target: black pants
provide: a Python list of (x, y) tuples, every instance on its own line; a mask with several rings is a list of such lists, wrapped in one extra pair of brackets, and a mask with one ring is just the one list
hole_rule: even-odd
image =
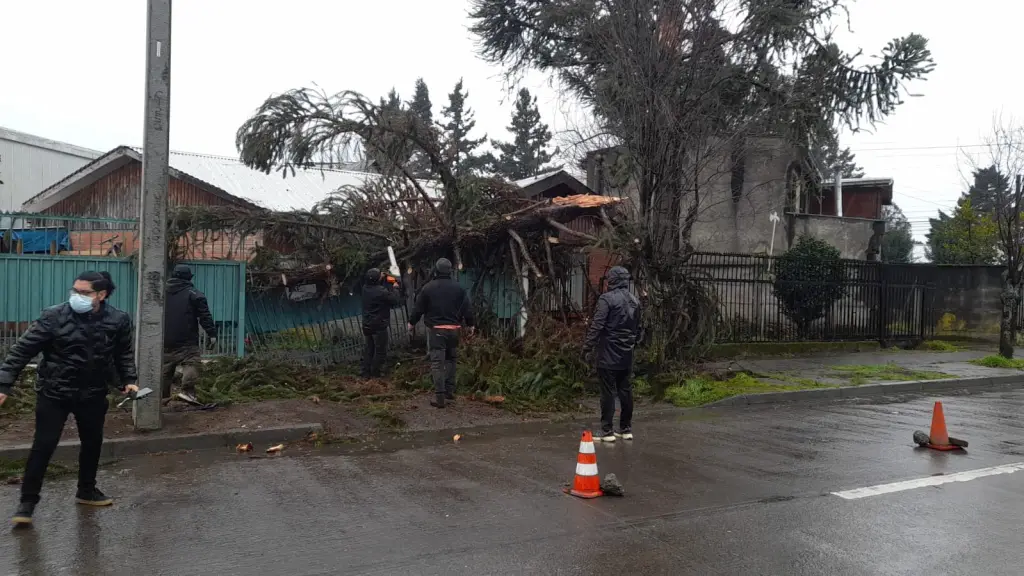
[(362, 360), (361, 374), (363, 378), (377, 377), (381, 376), (383, 366), (385, 362), (387, 354), (389, 334), (387, 328), (374, 331), (368, 331), (364, 330), (365, 343)]
[(459, 330), (452, 330), (431, 328), (428, 340), (429, 353), (432, 377), (435, 388), (435, 393), (439, 396), (454, 396), (456, 383), (455, 381), (456, 371), (457, 349), (459, 340)]
[(107, 399), (103, 394), (84, 400), (56, 400), (37, 394), (36, 424), (33, 442), (27, 462), (21, 489), (21, 502), (38, 503), (44, 476), (51, 458), (60, 440), (69, 413), (75, 415), (81, 445), (79, 457), (79, 473), (78, 486), (80, 491), (87, 491), (96, 488), (96, 477), (101, 451), (105, 417), (108, 407)]
[(601, 384), (601, 413), (602, 431), (608, 433), (612, 432), (616, 398), (618, 398), (621, 407), (620, 420), (620, 431), (630, 431), (633, 408), (633, 394), (631, 378), (631, 370), (615, 370), (598, 368), (598, 374)]

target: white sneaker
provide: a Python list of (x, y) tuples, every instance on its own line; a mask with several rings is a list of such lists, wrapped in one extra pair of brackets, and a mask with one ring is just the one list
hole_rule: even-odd
[(607, 442), (612, 443), (616, 441), (616, 435), (610, 433), (598, 432), (594, 432), (593, 437), (594, 441), (599, 442)]
[(627, 431), (623, 432), (615, 432), (613, 436), (620, 438), (624, 440), (633, 440), (634, 437), (632, 431)]

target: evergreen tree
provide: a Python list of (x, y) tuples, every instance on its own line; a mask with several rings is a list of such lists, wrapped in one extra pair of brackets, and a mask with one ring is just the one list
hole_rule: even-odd
[[(413, 98), (408, 104), (409, 110), (429, 127), (433, 127), (432, 105), (429, 94), (429, 90), (423, 78), (416, 79)], [(414, 150), (408, 165), (411, 174), (416, 178), (428, 179), (434, 176), (430, 161), (422, 151)]]
[(409, 109), (428, 125), (433, 124), (432, 105), (429, 94), (429, 90), (423, 78), (418, 78), (415, 83), (413, 99), (408, 103)]
[(1006, 198), (1010, 191), (1010, 180), (1004, 175), (1000, 173), (996, 166), (992, 166), (974, 171), (973, 176), (973, 182), (967, 193), (975, 210), (982, 214), (993, 215), (1002, 201)]
[[(364, 152), (369, 166), (384, 174), (392, 173), (398, 168), (406, 166), (411, 156), (411, 146), (404, 140), (396, 138), (386, 133), (382, 132), (373, 138), (376, 145), (372, 147), (364, 145)], [(407, 112), (398, 93), (393, 87), (386, 97), (380, 98), (380, 122), (400, 121), (398, 116)]]
[(968, 194), (964, 194), (960, 198), (951, 216), (939, 210), (938, 218), (930, 220), (930, 231), (927, 235), (927, 255), (932, 262), (940, 264), (963, 264), (984, 265), (995, 264), (998, 258), (998, 231), (992, 217), (975, 209)]
[(453, 91), (448, 95), (449, 103), (441, 112), (445, 120), (441, 127), (444, 131), (444, 143), (449, 160), (453, 167), (453, 171), (456, 176), (469, 176), (487, 165), (487, 158), (476, 153), (476, 149), (486, 140), (486, 135), (478, 139), (472, 139), (468, 136), (475, 126), (474, 114), (471, 108), (467, 107), (468, 92), (463, 92), (463, 81), (461, 78), (456, 84)]
[(547, 148), (552, 136), (546, 124), (542, 123), (536, 97), (532, 97), (528, 89), (522, 88), (519, 92), (514, 111), (508, 129), (514, 137), (512, 142), (503, 142), (492, 140), (492, 145), (500, 154), (492, 163), (492, 171), (512, 181), (531, 177), (551, 169), (548, 165), (553, 156)]
[(911, 224), (897, 205), (884, 206), (884, 217), (886, 221), (886, 230), (882, 240), (881, 258), (883, 262), (892, 263), (911, 263), (913, 259), (913, 253), (914, 243)]
[(837, 130), (830, 126), (822, 129), (815, 139), (814, 150), (811, 154), (824, 172), (823, 176), (827, 180), (832, 180), (838, 168), (844, 179), (864, 177), (864, 171), (856, 162), (854, 153), (848, 148), (839, 148), (839, 143)]

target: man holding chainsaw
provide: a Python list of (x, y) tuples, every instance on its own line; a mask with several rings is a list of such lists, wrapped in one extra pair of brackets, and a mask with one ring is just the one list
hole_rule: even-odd
[(401, 299), (397, 289), (398, 279), (388, 275), (375, 268), (371, 268), (366, 275), (362, 289), (363, 332), (365, 340), (361, 370), (361, 377), (366, 378), (380, 377), (387, 353), (391, 312)]
[(452, 264), (447, 258), (440, 258), (435, 265), (432, 280), (425, 285), (417, 297), (414, 310), (409, 320), (409, 328), (411, 332), (422, 317), (428, 331), (428, 344), (432, 377), (435, 388), (436, 399), (430, 404), (437, 408), (446, 408), (446, 402), (455, 401), (455, 385), (457, 349), (461, 327), (466, 327), (471, 334), (475, 323), (469, 295), (452, 277)]

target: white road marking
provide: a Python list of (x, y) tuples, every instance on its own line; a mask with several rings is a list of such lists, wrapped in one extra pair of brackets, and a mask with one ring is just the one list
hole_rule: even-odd
[(932, 476), (921, 478), (836, 492), (832, 492), (833, 495), (849, 500), (858, 499), (913, 489), (940, 485), (955, 482), (965, 482), (984, 477), (1003, 474), (1008, 474), (1024, 470), (1024, 461), (998, 466), (966, 471), (945, 475)]

